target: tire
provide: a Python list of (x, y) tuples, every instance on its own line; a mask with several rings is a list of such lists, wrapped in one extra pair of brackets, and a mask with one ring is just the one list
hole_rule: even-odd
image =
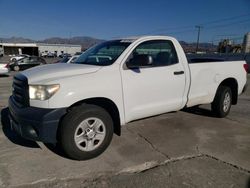
[(63, 150), (68, 157), (72, 159), (79, 160), (85, 160), (90, 159), (96, 157), (105, 151), (109, 145), (112, 139), (113, 135), (113, 122), (111, 117), (107, 111), (100, 107), (95, 105), (91, 105), (85, 104), (86, 105), (79, 106), (74, 108), (63, 118), (60, 129), (60, 134), (59, 136), (60, 140), (60, 144)]
[(20, 69), (21, 68), (17, 65), (14, 65), (13, 70), (15, 71), (19, 71)]
[(214, 100), (211, 105), (212, 111), (217, 117), (222, 118), (227, 116), (230, 111), (232, 103), (232, 92), (230, 88), (226, 86), (219, 86), (219, 87), (215, 96)]

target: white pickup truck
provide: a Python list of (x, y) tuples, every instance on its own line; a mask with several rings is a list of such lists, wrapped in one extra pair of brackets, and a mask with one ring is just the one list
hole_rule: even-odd
[(171, 37), (163, 36), (146, 36), (120, 39), (104, 42), (89, 49), (72, 64), (61, 64), (45, 65), (27, 70), (16, 75), (13, 82), (13, 93), (9, 100), (9, 114), (12, 129), (25, 138), (46, 143), (58, 143), (69, 157), (78, 160), (83, 160), (95, 157), (102, 153), (108, 146), (112, 139), (113, 133), (121, 135), (121, 126), (131, 121), (156, 115), (202, 104), (211, 104), (212, 110), (218, 117), (224, 117), (229, 113), (231, 105), (235, 105), (239, 94), (243, 93), (247, 79), (247, 64), (243, 61), (211, 62), (194, 60), (189, 64), (182, 48), (177, 40)]

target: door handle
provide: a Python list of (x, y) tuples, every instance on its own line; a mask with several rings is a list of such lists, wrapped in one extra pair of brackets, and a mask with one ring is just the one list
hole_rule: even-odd
[(176, 71), (175, 70), (174, 75), (179, 75), (184, 74), (184, 71)]

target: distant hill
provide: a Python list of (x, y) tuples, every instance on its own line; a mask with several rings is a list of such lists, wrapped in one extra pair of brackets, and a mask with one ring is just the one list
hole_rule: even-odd
[[(210, 43), (199, 43), (199, 50), (197, 51), (205, 51), (209, 52), (216, 51), (217, 49), (217, 45), (214, 45)], [(180, 41), (180, 43), (183, 48), (185, 52), (195, 52), (196, 48), (196, 43), (188, 43), (184, 41)]]
[[(70, 38), (65, 38), (55, 37), (49, 38), (42, 40), (36, 40), (28, 39), (20, 37), (2, 38), (0, 38), (0, 42), (19, 43), (33, 43), (37, 42), (39, 43), (58, 44), (74, 44), (81, 45), (83, 50), (84, 50), (95, 44), (102, 42), (104, 40), (91, 37), (83, 36), (78, 36)], [(216, 45), (212, 45), (211, 43), (200, 43), (199, 46), (199, 51), (216, 51), (217, 47)], [(180, 41), (180, 43), (186, 52), (194, 52), (196, 48), (196, 43), (188, 43), (184, 41)]]
[(36, 40), (28, 39), (20, 37), (2, 38), (0, 38), (0, 42), (13, 43), (40, 43), (57, 44), (74, 44), (81, 45), (83, 50), (88, 48), (93, 45), (101, 42), (105, 40), (103, 40), (94, 38), (85, 36), (77, 36), (79, 37), (66, 38), (54, 37), (42, 40)]
[(9, 43), (32, 43), (37, 42), (35, 40), (23, 38), (21, 37), (12, 37), (10, 38), (0, 38), (0, 42)]
[(41, 43), (58, 44), (76, 44), (81, 45), (83, 49), (86, 49), (93, 45), (101, 42), (105, 40), (103, 40), (90, 37), (82, 36), (77, 36), (79, 37), (65, 38), (61, 38), (57, 37), (49, 38), (41, 41), (37, 41)]

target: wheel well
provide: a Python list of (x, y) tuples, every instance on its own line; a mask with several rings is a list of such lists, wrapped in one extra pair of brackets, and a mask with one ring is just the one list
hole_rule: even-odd
[(99, 106), (105, 109), (110, 115), (113, 121), (114, 125), (114, 133), (118, 135), (119, 137), (121, 134), (121, 127), (120, 116), (119, 111), (115, 103), (109, 99), (105, 98), (89, 98), (91, 99), (87, 99), (77, 102), (69, 107), (68, 110), (69, 110), (74, 107), (83, 104), (91, 104)]
[(237, 81), (233, 78), (228, 78), (221, 82), (220, 86), (219, 84), (219, 88), (221, 86), (226, 86), (230, 88), (232, 92), (232, 104), (235, 104), (233, 105), (237, 104), (238, 98), (238, 85)]

